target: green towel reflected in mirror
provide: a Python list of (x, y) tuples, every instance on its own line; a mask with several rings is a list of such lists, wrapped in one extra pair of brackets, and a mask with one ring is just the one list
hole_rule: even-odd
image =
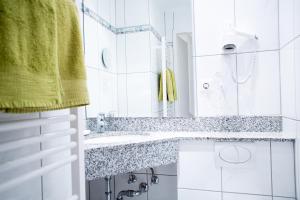
[[(167, 101), (171, 103), (175, 102), (177, 99), (177, 90), (176, 86), (175, 75), (173, 71), (169, 68), (167, 68), (166, 73), (166, 78), (167, 96)], [(159, 80), (159, 97), (159, 101), (163, 101), (163, 89), (162, 76), (160, 73)]]

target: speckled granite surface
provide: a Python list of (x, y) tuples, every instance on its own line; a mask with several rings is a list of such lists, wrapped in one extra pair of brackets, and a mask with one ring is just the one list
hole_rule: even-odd
[[(214, 117), (188, 118), (106, 118), (107, 124), (106, 131), (169, 131), (180, 131), (197, 132), (201, 131), (222, 132), (226, 131), (227, 132), (280, 132), (282, 129), (282, 117), (272, 116), (259, 116), (251, 117), (235, 116), (230, 117)], [(96, 122), (98, 121), (94, 118), (87, 119), (87, 127), (89, 130), (97, 132), (97, 127)]]
[(177, 161), (178, 143), (178, 139), (171, 140), (167, 140), (151, 142), (126, 144), (127, 145), (119, 145), (108, 147), (99, 148), (95, 148), (89, 149), (85, 151), (86, 179), (89, 180), (95, 180), (107, 176), (112, 175), (116, 175), (121, 173), (125, 173), (142, 169), (175, 163)]
[[(106, 176), (120, 174), (147, 168), (159, 166), (177, 162), (179, 146), (180, 142), (206, 141), (213, 140), (213, 141), (224, 142), (232, 141), (237, 142), (248, 142), (271, 141), (289, 142), (293, 141), (293, 138), (287, 137), (282, 133), (244, 133), (222, 132), (217, 133), (209, 132), (195, 133), (182, 132), (174, 133), (170, 132), (166, 133), (159, 133), (136, 132), (132, 133), (128, 132), (109, 132), (111, 133), (97, 134), (93, 134), (86, 137), (85, 146), (85, 154), (86, 176), (86, 180), (96, 180)], [(132, 139), (132, 141), (128, 141), (112, 143), (103, 142), (108, 137), (112, 137), (125, 136), (123, 135), (138, 136), (138, 140)], [(94, 144), (88, 144), (87, 140), (100, 139), (101, 142)], [(146, 139), (139, 139), (144, 136)]]

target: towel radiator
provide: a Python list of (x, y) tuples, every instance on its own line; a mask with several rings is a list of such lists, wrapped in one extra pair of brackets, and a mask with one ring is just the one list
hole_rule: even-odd
[(50, 117), (35, 119), (20, 120), (5, 122), (0, 122), (0, 135), (13, 131), (21, 130), (27, 128), (41, 127), (49, 125), (54, 125), (58, 123), (70, 123), (70, 127), (64, 130), (52, 131), (47, 132), (47, 133), (6, 142), (0, 144), (0, 153), (4, 153), (33, 145), (44, 144), (42, 143), (52, 141), (66, 136), (70, 136), (70, 140), (67, 144), (57, 145), (46, 149), (42, 149), (41, 150), (26, 156), (7, 160), (9, 161), (0, 162), (0, 174), (3, 173), (14, 170), (28, 164), (40, 161), (49, 157), (60, 153), (61, 152), (70, 151), (70, 154), (62, 159), (58, 159), (50, 163), (43, 165), (38, 168), (4, 181), (5, 182), (0, 182), (0, 197), (2, 192), (12, 189), (29, 181), (36, 178), (41, 177), (57, 169), (71, 164), (72, 190), (72, 195), (66, 200), (85, 200), (85, 190), (84, 159), (83, 135), (77, 133), (82, 133), (84, 129), (84, 112), (83, 108), (75, 108), (71, 110), (69, 115), (65, 115)]

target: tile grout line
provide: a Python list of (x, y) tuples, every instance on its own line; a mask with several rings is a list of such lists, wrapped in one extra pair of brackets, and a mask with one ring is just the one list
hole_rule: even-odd
[(282, 66), (281, 63), (282, 62), (281, 59), (280, 37), (281, 36), (280, 31), (280, 0), (277, 0), (277, 21), (278, 27), (277, 25), (278, 31), (277, 29), (278, 35), (278, 39), (277, 37), (279, 49), (278, 53), (279, 65), (279, 90), (280, 98), (279, 96), (280, 104), (280, 114), (282, 117), (282, 86), (281, 82), (282, 78), (281, 73), (282, 72), (281, 69)]
[(249, 51), (234, 53), (224, 53), (208, 54), (200, 55), (196, 56), (198, 55), (193, 55), (193, 57), (199, 58), (206, 57), (221, 56), (236, 55), (250, 54), (257, 53), (271, 52), (275, 52), (280, 51), (280, 48), (276, 49), (270, 49), (255, 51)]
[(273, 179), (273, 165), (272, 150), (272, 142), (271, 140), (269, 141), (270, 145), (269, 143), (270, 151), (270, 168), (271, 182), (271, 190), (272, 200), (274, 196), (274, 192)]
[[(296, 154), (296, 141), (293, 141), (293, 158), (294, 174), (294, 178), (295, 176), (294, 180), (295, 194), (294, 193), (295, 199), (297, 199), (300, 197), (297, 197), (297, 184), (298, 186), (297, 181), (297, 175), (296, 177), (297, 173), (297, 167), (296, 163), (297, 159)], [(296, 131), (298, 131), (297, 129)]]
[[(262, 194), (250, 193), (238, 192), (222, 191), (212, 190), (202, 189), (186, 188), (178, 187), (180, 188), (176, 188), (179, 189), (186, 190), (195, 191), (199, 191), (210, 192), (219, 193), (221, 192), (227, 194), (234, 194), (243, 195), (254, 196), (269, 197), (273, 197), (272, 195)], [(290, 197), (282, 196), (275, 195), (274, 197), (279, 197), (283, 198), (294, 199), (294, 197)]]
[[(198, 72), (197, 68), (197, 58), (196, 58), (193, 56), (197, 54), (196, 42), (196, 38), (195, 29), (196, 31), (195, 24), (195, 0), (191, 0), (192, 2), (192, 15), (193, 13), (192, 20), (192, 24), (193, 34), (192, 32), (193, 40), (193, 50), (192, 54), (193, 68), (194, 75), (193, 75), (195, 86), (194, 91), (192, 92), (196, 93), (193, 95), (195, 95), (193, 100), (198, 100), (198, 81), (197, 76)], [(194, 102), (195, 105), (194, 108), (195, 115), (198, 116), (199, 112), (198, 104)]]
[(221, 200), (223, 200), (224, 197), (223, 194), (224, 196), (223, 191), (223, 167), (221, 167), (220, 171), (221, 169)]
[(239, 99), (239, 83), (238, 79), (239, 81), (238, 68), (238, 55), (235, 55), (235, 67), (236, 79), (235, 83), (236, 81), (235, 85), (236, 83), (237, 97), (237, 115), (240, 116), (240, 107), (239, 102), (240, 104)]

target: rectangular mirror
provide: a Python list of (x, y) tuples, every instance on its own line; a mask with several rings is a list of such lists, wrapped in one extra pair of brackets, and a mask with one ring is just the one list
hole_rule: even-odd
[(192, 9), (191, 0), (126, 0), (106, 1), (111, 9), (106, 11), (94, 0), (83, 3), (83, 25), (86, 63), (91, 105), (86, 107), (87, 117), (96, 117), (99, 112), (110, 116), (121, 117), (191, 117), (196, 115), (195, 100), (196, 96), (195, 87), (195, 75), (193, 63)]

